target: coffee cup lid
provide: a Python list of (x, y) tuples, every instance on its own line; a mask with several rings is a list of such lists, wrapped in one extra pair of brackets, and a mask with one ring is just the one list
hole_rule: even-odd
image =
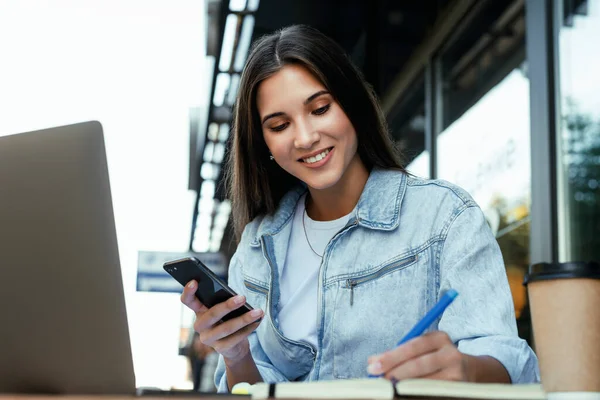
[(529, 273), (525, 276), (524, 285), (536, 281), (556, 279), (581, 278), (600, 279), (600, 264), (593, 262), (565, 262), (563, 263), (540, 263), (534, 264), (529, 267)]

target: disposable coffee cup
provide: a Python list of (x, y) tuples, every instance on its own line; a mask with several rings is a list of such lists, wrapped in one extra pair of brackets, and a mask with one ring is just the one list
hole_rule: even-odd
[(593, 262), (586, 263), (578, 262), (568, 263), (541, 263), (530, 266), (529, 273), (525, 278), (529, 298), (534, 340), (539, 361), (542, 385), (549, 397), (551, 393), (562, 394), (570, 392), (587, 393), (592, 396), (596, 394), (600, 395), (600, 264)]

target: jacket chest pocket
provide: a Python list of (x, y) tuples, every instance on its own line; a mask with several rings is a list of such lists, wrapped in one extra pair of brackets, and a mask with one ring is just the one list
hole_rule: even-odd
[(415, 255), (398, 259), (396, 259), (386, 263), (381, 267), (372, 272), (362, 276), (349, 278), (345, 280), (345, 288), (350, 290), (350, 299), (349, 302), (352, 307), (354, 303), (354, 289), (359, 286), (375, 280), (394, 272), (408, 267), (418, 261), (418, 256), (416, 253)]
[(331, 314), (331, 342), (333, 354), (333, 374), (335, 378), (361, 378), (366, 377), (367, 360), (369, 356), (383, 352), (393, 347), (399, 338), (409, 330), (427, 307), (427, 298), (433, 281), (429, 264), (429, 253), (424, 251), (409, 256), (405, 254), (389, 260), (370, 270), (343, 279), (330, 289), (335, 312)]
[(267, 283), (258, 282), (249, 278), (244, 277), (244, 287), (246, 294), (247, 301), (254, 309), (258, 308), (262, 309), (266, 311), (267, 301), (269, 293), (269, 289)]

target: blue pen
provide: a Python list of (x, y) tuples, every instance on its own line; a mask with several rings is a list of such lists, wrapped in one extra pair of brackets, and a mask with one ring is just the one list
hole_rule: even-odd
[[(434, 321), (440, 317), (445, 310), (454, 300), (458, 296), (458, 292), (454, 289), (450, 289), (444, 293), (444, 294), (437, 303), (396, 345), (400, 346), (408, 341), (421, 335)], [(369, 377), (379, 377), (382, 375), (369, 375)]]

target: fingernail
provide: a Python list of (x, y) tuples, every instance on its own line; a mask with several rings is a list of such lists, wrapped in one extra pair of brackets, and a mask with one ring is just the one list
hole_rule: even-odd
[(375, 362), (368, 365), (367, 372), (372, 375), (377, 375), (382, 373), (382, 367), (380, 362), (378, 361)]
[(240, 305), (241, 304), (245, 301), (243, 296), (242, 295), (238, 295), (234, 297), (234, 302), (236, 305)]
[(376, 354), (371, 356), (370, 356), (367, 361), (368, 364), (371, 364), (380, 361), (382, 354)]
[(261, 315), (262, 314), (262, 310), (258, 309), (253, 309), (255, 310), (250, 311), (250, 315), (253, 317), (257, 317)]
[(187, 285), (188, 288), (193, 289), (195, 288), (196, 284), (196, 282), (192, 280), (193, 281), (190, 281)]

